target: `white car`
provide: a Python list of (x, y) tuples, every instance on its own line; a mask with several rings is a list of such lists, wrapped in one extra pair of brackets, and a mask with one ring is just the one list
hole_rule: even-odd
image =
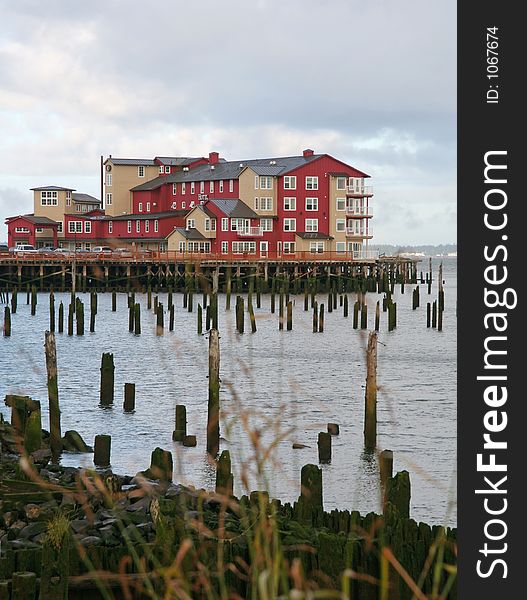
[(19, 244), (15, 247), (9, 250), (17, 254), (30, 253), (36, 253), (37, 251), (33, 245), (29, 244)]

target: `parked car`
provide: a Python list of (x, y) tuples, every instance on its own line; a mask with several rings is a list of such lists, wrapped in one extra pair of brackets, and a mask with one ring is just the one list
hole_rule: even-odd
[(132, 257), (132, 253), (130, 249), (126, 248), (122, 247), (124, 248), (116, 248), (113, 250), (113, 254), (114, 254), (121, 257)]
[(31, 253), (36, 253), (36, 250), (34, 246), (30, 244), (18, 244), (18, 245), (11, 249), (9, 250), (11, 251), (18, 254)]
[(37, 251), (39, 253), (48, 254), (46, 253), (51, 253), (55, 252), (56, 249), (54, 247), (50, 246), (43, 246), (45, 247), (38, 248)]
[(110, 254), (112, 253), (112, 249), (110, 247), (106, 246), (94, 246), (91, 251), (92, 253), (101, 254)]
[(66, 248), (57, 248), (54, 250), (54, 254), (56, 254), (64, 256), (71, 256), (75, 253), (74, 252)]
[(9, 249), (7, 244), (1, 243), (0, 244), (0, 252), (9, 252)]

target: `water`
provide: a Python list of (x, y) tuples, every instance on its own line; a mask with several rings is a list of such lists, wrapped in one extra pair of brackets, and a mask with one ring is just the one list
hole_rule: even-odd
[[(344, 320), (341, 308), (325, 315), (325, 333), (312, 334), (312, 311), (303, 312), (303, 296), (296, 297), (292, 332), (278, 331), (278, 314), (270, 315), (270, 296), (262, 296), (262, 309), (255, 309), (258, 332), (252, 335), (247, 314), (245, 335), (235, 334), (234, 295), (231, 312), (224, 312), (225, 296), (219, 296), (222, 392), (222, 449), (229, 448), (234, 461), (235, 494), (266, 486), (272, 496), (291, 502), (299, 496), (301, 466), (318, 461), (316, 436), (330, 422), (340, 423), (340, 435), (333, 438), (333, 463), (323, 466), (325, 509), (346, 508), (366, 512), (379, 510), (380, 495), (376, 457), (363, 454), (363, 426), (366, 332), (352, 329), (352, 305), (356, 298), (350, 293), (350, 317)], [(164, 336), (155, 336), (155, 316), (146, 309), (146, 296), (135, 295), (142, 308), (142, 335), (129, 334), (125, 294), (118, 295), (118, 312), (111, 313), (111, 294), (99, 294), (96, 332), (80, 337), (57, 333), (57, 343), (62, 430), (75, 429), (91, 444), (96, 434), (104, 433), (112, 435), (112, 466), (116, 472), (132, 474), (148, 466), (151, 451), (157, 446), (173, 451), (175, 462), (174, 480), (213, 490), (215, 473), (206, 456), (207, 366), (208, 338), (196, 336), (196, 306), (202, 295), (194, 295), (194, 313), (182, 308), (182, 294), (174, 294), (176, 313), (174, 333), (168, 331), (168, 316)], [(426, 328), (426, 302), (437, 298), (437, 281), (429, 297), (421, 284), (421, 308), (411, 311), (412, 286), (407, 285), (403, 296), (396, 288), (398, 328), (387, 333), (387, 313), (381, 313), (378, 355), (378, 446), (394, 450), (394, 470), (409, 469), (412, 482), (411, 514), (415, 519), (435, 523), (455, 524), (456, 419), (456, 259), (444, 259), (445, 309), (442, 333)], [(0, 338), (0, 394), (25, 394), (42, 402), (44, 427), (48, 428), (44, 333), (49, 326), (48, 294), (39, 294), (36, 316), (31, 317), (24, 293), (18, 296), (18, 312), (12, 316), (12, 338)], [(116, 403), (110, 410), (98, 407), (101, 352), (114, 352)], [(188, 433), (197, 435), (198, 447), (186, 449), (171, 440), (175, 407), (178, 403), (187, 405)], [(132, 415), (122, 412), (124, 382), (136, 382), (136, 410)], [(92, 467), (92, 455), (64, 454), (62, 464)], [(369, 325), (372, 328), (377, 294), (367, 294)], [(85, 328), (89, 330), (89, 294), (79, 294), (85, 305)], [(259, 473), (255, 464), (255, 445), (259, 457), (270, 451)], [(62, 299), (67, 312), (68, 294), (56, 294), (56, 308)], [(304, 443), (310, 448), (291, 450), (292, 441)], [(327, 295), (320, 295), (318, 301), (327, 304)], [(9, 418), (8, 409), (3, 405), (0, 410)], [(166, 308), (166, 293), (159, 298)], [(434, 259), (434, 275), (440, 260)]]

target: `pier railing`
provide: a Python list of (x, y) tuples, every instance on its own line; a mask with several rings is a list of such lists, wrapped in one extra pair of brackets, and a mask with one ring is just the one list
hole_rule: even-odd
[(162, 263), (201, 262), (225, 263), (240, 262), (337, 262), (360, 261), (376, 261), (379, 257), (378, 251), (372, 250), (348, 251), (307, 251), (285, 252), (271, 251), (232, 253), (182, 252), (178, 251), (150, 252), (110, 253), (79, 252), (70, 254), (40, 253), (36, 252), (28, 253), (0, 253), (0, 264), (71, 264), (74, 260), (80, 263), (119, 263), (123, 264), (136, 263)]

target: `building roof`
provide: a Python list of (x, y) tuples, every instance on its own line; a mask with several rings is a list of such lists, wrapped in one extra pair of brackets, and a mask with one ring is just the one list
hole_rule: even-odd
[(26, 220), (36, 225), (58, 225), (58, 222), (43, 216), (36, 216), (32, 214), (26, 214), (24, 215), (19, 215), (11, 217), (6, 218), (6, 223), (21, 218)]
[(191, 164), (196, 161), (204, 159), (204, 157), (164, 157), (156, 156), (154, 160), (158, 161), (164, 165), (171, 166), (185, 166)]
[(333, 237), (328, 235), (321, 232), (296, 232), (296, 235), (303, 239), (327, 240), (331, 240), (334, 239)]
[(72, 198), (75, 203), (87, 203), (93, 204), (95, 203), (100, 205), (101, 201), (94, 197), (88, 194), (82, 193), (73, 193)]
[(141, 159), (128, 158), (115, 158), (110, 156), (104, 161), (104, 165), (105, 164), (110, 161), (115, 165), (124, 165), (135, 166), (133, 165), (139, 166), (143, 165), (144, 166), (156, 166), (155, 160), (151, 159), (146, 159), (140, 158)]
[(107, 215), (103, 218), (106, 220), (118, 220), (137, 220), (156, 219), (160, 219), (177, 216), (185, 216), (190, 210), (172, 210), (169, 211), (154, 213), (128, 214), (115, 216)]
[(209, 240), (204, 235), (200, 233), (197, 229), (193, 228), (186, 229), (184, 228), (175, 228), (175, 230), (187, 239), (194, 240)]
[(260, 216), (252, 210), (252, 209), (239, 199), (224, 199), (214, 198), (207, 201), (213, 204), (223, 213), (232, 218), (257, 218)]
[(39, 187), (31, 188), (31, 191), (75, 191), (74, 188), (70, 188), (57, 186), (42, 186), (44, 187)]

